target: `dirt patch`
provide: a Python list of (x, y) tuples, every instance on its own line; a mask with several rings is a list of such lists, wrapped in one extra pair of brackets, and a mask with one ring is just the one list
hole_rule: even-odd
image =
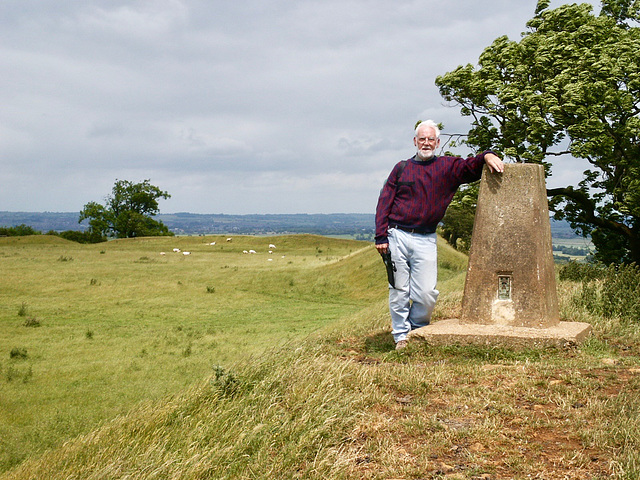
[[(551, 367), (546, 364), (449, 364), (445, 361), (430, 361), (419, 354), (412, 358), (399, 358), (395, 372), (393, 366), (395, 353), (389, 351), (387, 359), (369, 354), (350, 343), (351, 354), (342, 357), (373, 369), (384, 367), (385, 379), (379, 387), (387, 393), (385, 402), (375, 405), (354, 431), (344, 452), (354, 478), (459, 479), (502, 479), (589, 480), (610, 478), (617, 463), (614, 449), (599, 441), (595, 422), (605, 405), (626, 389), (637, 389), (635, 379), (640, 378), (640, 369), (623, 367), (614, 362), (603, 362), (602, 367), (588, 368)], [(407, 388), (419, 381), (406, 376), (420, 377), (422, 388)]]

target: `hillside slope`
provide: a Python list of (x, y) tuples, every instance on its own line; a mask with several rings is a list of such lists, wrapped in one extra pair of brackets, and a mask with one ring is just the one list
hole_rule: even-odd
[[(181, 391), (211, 374), (214, 365), (226, 367), (240, 360), (260, 356), (266, 349), (301, 340), (314, 331), (366, 306), (371, 298), (385, 294), (383, 267), (370, 243), (308, 235), (273, 237), (198, 237), (122, 239), (96, 245), (82, 245), (53, 236), (0, 237), (0, 325), (0, 473), (31, 457), (35, 456), (126, 412), (141, 402), (154, 402)], [(353, 273), (368, 279), (375, 289), (351, 279)], [(345, 259), (345, 270), (324, 270)], [(253, 249), (257, 254), (242, 253)]]
[[(228, 367), (217, 367), (209, 378), (176, 396), (144, 405), (5, 474), (1, 479), (328, 479), (498, 479), (517, 478), (572, 479), (637, 478), (640, 471), (640, 341), (637, 335), (626, 337), (624, 350), (609, 344), (608, 334), (615, 326), (581, 312), (571, 311), (594, 323), (594, 337), (580, 348), (516, 351), (486, 347), (432, 347), (418, 342), (398, 354), (389, 333), (385, 292), (370, 296), (368, 305), (300, 340)], [(368, 276), (378, 276), (379, 259), (371, 249), (356, 251), (322, 268), (316, 288), (327, 288), (328, 280), (368, 295)], [(564, 315), (575, 286), (563, 283), (560, 292)], [(443, 295), (442, 304), (448, 305), (448, 295), (460, 297), (455, 288)], [(461, 276), (450, 273), (448, 283), (459, 286)], [(315, 287), (308, 278), (299, 291)]]

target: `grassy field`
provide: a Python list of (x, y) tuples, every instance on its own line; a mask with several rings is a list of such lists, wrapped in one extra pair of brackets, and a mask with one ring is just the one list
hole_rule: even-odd
[[(587, 255), (583, 253), (589, 252), (594, 253), (594, 247), (590, 240), (580, 237), (575, 237), (573, 238), (553, 238), (552, 242), (553, 246), (554, 254), (572, 261), (576, 261), (578, 262), (585, 261)], [(562, 247), (568, 247), (571, 249), (576, 249), (584, 251), (580, 254), (573, 254), (562, 251)]]
[[(374, 255), (358, 254), (364, 249), (373, 250), (369, 244), (302, 235), (287, 237), (237, 237), (228, 242), (225, 237), (186, 237), (129, 240), (86, 246), (47, 236), (0, 238), (0, 435), (0, 470), (6, 470), (29, 455), (57, 445), (67, 439), (96, 427), (100, 422), (125, 413), (140, 401), (153, 401), (177, 392), (210, 375), (217, 364), (227, 366), (242, 359), (260, 355), (267, 349), (295, 343), (313, 331), (359, 309), (381, 294), (383, 277)], [(242, 254), (252, 248), (257, 254)], [(269, 255), (269, 244), (277, 245)], [(366, 269), (365, 279), (357, 276)]]
[[(379, 257), (368, 243), (309, 236), (274, 237), (238, 237), (231, 241), (200, 237), (125, 241), (85, 247), (50, 239), (0, 239), (2, 270), (0, 434), (5, 479), (394, 479), (640, 479), (640, 336), (635, 324), (595, 317), (575, 305), (580, 286), (566, 281), (558, 286), (562, 320), (590, 321), (594, 335), (581, 347), (519, 351), (490, 347), (435, 347), (415, 342), (398, 354), (389, 331), (384, 274)], [(440, 298), (435, 319), (459, 316), (466, 259), (440, 243)], [(193, 252), (188, 257), (171, 252), (174, 247)], [(276, 254), (267, 254), (267, 243), (276, 243)], [(240, 253), (251, 248), (259, 252), (253, 256)]]

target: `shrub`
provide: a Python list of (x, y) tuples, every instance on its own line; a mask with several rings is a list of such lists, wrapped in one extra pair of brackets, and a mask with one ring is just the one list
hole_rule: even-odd
[(211, 380), (211, 387), (223, 397), (234, 397), (241, 387), (241, 382), (235, 373), (228, 371), (220, 365), (216, 365), (213, 367), (214, 371), (214, 375)]
[(22, 236), (37, 235), (41, 235), (41, 232), (35, 230), (30, 226), (24, 225), (26, 224), (22, 224), (17, 226), (11, 227), (0, 227), (0, 236)]
[(24, 348), (19, 348), (15, 347), (11, 350), (10, 354), (10, 358), (15, 359), (25, 359), (28, 357), (27, 350)]
[(28, 327), (40, 327), (41, 325), (40, 321), (37, 318), (33, 317), (29, 317), (23, 322), (23, 326)]
[(11, 382), (14, 380), (21, 379), (23, 383), (27, 383), (33, 376), (33, 371), (31, 366), (25, 369), (20, 369), (10, 365), (5, 374), (6, 381)]
[(559, 269), (559, 279), (563, 281), (565, 280), (574, 281), (589, 281), (603, 278), (606, 274), (606, 269), (602, 264), (592, 263), (581, 263), (573, 261), (569, 261)]
[(602, 285), (602, 296), (603, 314), (608, 317), (618, 316), (625, 319), (636, 322), (640, 322), (640, 267), (633, 263), (628, 265), (614, 266), (610, 266), (607, 270), (607, 275), (605, 281)]
[(24, 317), (25, 316), (28, 314), (28, 306), (24, 301), (18, 311), (18, 316)]
[(105, 242), (107, 241), (107, 238), (99, 234), (89, 231), (78, 231), (68, 230), (60, 233), (59, 236), (64, 239), (84, 244), (89, 244)]
[(631, 322), (640, 322), (640, 267), (632, 263), (628, 265), (612, 265), (606, 268), (600, 268), (599, 278), (590, 278), (588, 272), (579, 279), (583, 281), (581, 288), (573, 299), (574, 304), (602, 316), (609, 318), (616, 317)]

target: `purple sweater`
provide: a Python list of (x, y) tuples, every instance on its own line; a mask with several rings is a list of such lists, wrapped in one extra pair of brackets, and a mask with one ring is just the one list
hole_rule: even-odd
[(476, 156), (464, 159), (459, 157), (439, 156), (423, 162), (416, 160), (415, 156), (408, 161), (399, 181), (395, 180), (401, 163), (396, 164), (381, 191), (376, 210), (376, 229), (375, 244), (388, 243), (387, 232), (391, 225), (433, 233), (444, 215), (455, 193), (461, 184), (472, 182), (481, 178), (486, 151)]

